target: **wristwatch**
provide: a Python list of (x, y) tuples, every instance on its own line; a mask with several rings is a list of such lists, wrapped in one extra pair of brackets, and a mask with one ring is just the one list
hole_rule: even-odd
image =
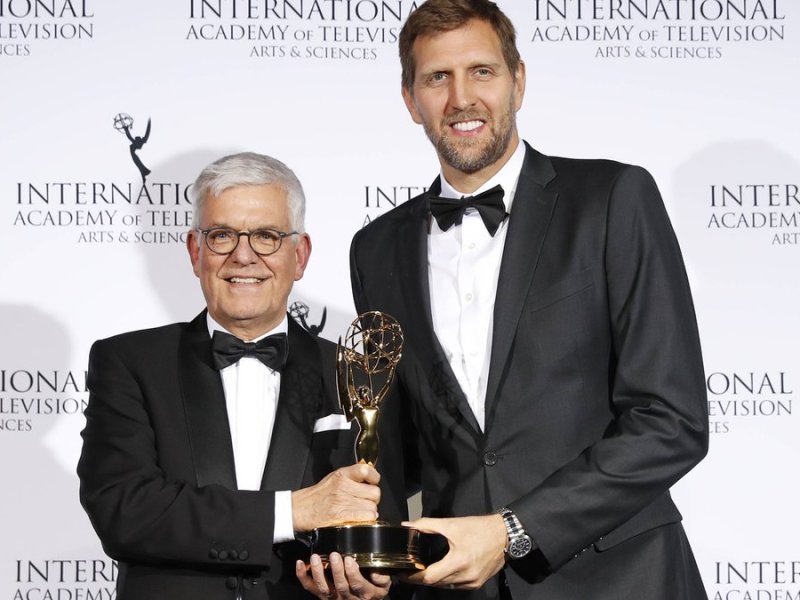
[(507, 532), (507, 544), (504, 550), (507, 560), (512, 560), (521, 558), (525, 556), (532, 550), (533, 544), (531, 539), (525, 532), (521, 523), (514, 513), (509, 509), (505, 507), (498, 510), (498, 513), (502, 516)]

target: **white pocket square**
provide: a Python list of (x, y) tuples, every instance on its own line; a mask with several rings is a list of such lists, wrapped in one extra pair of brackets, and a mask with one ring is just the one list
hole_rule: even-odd
[(316, 420), (314, 424), (313, 431), (315, 433), (333, 430), (350, 430), (351, 425), (346, 416), (342, 414), (337, 414), (335, 413)]

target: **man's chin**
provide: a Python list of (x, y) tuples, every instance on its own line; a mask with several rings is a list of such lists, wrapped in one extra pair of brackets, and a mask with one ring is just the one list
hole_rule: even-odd
[(466, 157), (462, 156), (452, 157), (445, 156), (444, 159), (447, 164), (454, 169), (463, 173), (472, 174), (477, 172), (492, 164), (492, 161), (488, 160), (484, 157), (480, 156), (476, 157)]
[(268, 311), (266, 307), (262, 306), (252, 306), (254, 305), (244, 306), (239, 306), (229, 307), (224, 311), (225, 319), (232, 324), (240, 324), (245, 325), (264, 320)]
[(466, 173), (474, 173), (490, 165), (494, 162), (489, 154), (489, 150), (486, 143), (463, 143), (451, 144), (449, 143), (444, 145), (440, 144), (437, 148), (437, 152), (446, 164), (459, 171)]

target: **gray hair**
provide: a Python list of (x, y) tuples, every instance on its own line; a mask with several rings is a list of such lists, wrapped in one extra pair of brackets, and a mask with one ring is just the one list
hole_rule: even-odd
[(303, 233), (304, 229), (305, 205), (305, 198), (302, 185), (292, 170), (279, 160), (268, 156), (251, 152), (244, 152), (223, 157), (205, 167), (192, 185), (194, 204), (192, 227), (198, 229), (204, 204), (208, 197), (217, 197), (227, 190), (239, 186), (274, 185), (283, 189), (287, 194), (291, 230)]

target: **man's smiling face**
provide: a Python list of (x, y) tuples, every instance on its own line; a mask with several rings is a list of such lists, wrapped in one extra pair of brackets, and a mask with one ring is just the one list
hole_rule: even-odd
[[(278, 325), (286, 313), (288, 298), (294, 282), (302, 278), (311, 250), (310, 238), (305, 234), (286, 237), (277, 253), (261, 257), (253, 251), (246, 236), (241, 236), (235, 250), (229, 255), (219, 255), (211, 252), (199, 231), (192, 231), (187, 244), (194, 271), (199, 278), (210, 315), (222, 326), (244, 340), (249, 340), (265, 333)], [(230, 187), (218, 196), (205, 199), (200, 220), (200, 229), (204, 230), (214, 227), (227, 227), (240, 232), (267, 228), (285, 232), (292, 232), (286, 192), (282, 188), (274, 185)]]
[(485, 169), (490, 177), (512, 154), (518, 143), (515, 116), (522, 103), (525, 82), (524, 67), (521, 62), (517, 73), (513, 74), (505, 63), (499, 38), (490, 25), (482, 20), (472, 20), (462, 27), (451, 31), (418, 38), (413, 45), (415, 72), (412, 89), (403, 88), (403, 97), (414, 121), (423, 125), (426, 133), (434, 145), (447, 175), (449, 170), (471, 175)]

